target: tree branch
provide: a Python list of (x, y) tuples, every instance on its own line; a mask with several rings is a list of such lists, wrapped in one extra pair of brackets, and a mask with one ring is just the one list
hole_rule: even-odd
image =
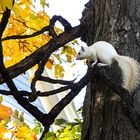
[[(29, 100), (31, 102), (35, 101), (37, 99), (36, 90), (35, 86), (38, 79), (38, 77), (40, 77), (44, 70), (44, 67), (47, 62), (49, 58), (47, 55), (44, 55), (41, 60), (39, 64), (38, 63), (38, 68), (35, 72), (35, 75), (31, 83), (32, 94), (30, 95)], [(50, 47), (54, 47), (56, 44), (55, 39), (50, 45)]]
[[(80, 37), (82, 32), (83, 27), (84, 26), (80, 25), (76, 27), (73, 27), (71, 31), (67, 32), (65, 32), (61, 34), (54, 40), (56, 40), (56, 44), (55, 48), (53, 45), (53, 47), (49, 47), (53, 41), (52, 39), (47, 43), (36, 51), (29, 56), (24, 59), (18, 63), (8, 68), (7, 69), (12, 79), (13, 78), (14, 78), (19, 75), (23, 73), (35, 65), (39, 63), (39, 62), (42, 58), (42, 56), (47, 55), (48, 59), (52, 53), (67, 43), (75, 39), (76, 38)], [(0, 74), (0, 80), (1, 78), (0, 84), (4, 82), (2, 77), (1, 76)]]
[(93, 77), (91, 76), (93, 72), (93, 70), (89, 70), (82, 79), (78, 82), (74, 84), (71, 87), (72, 90), (58, 103), (56, 104), (46, 116), (46, 124), (44, 124), (45, 127), (44, 132), (43, 132), (41, 137), (40, 140), (42, 140), (45, 135), (49, 130), (50, 126), (54, 121), (55, 119), (62, 110), (76, 97), (81, 90), (83, 88), (88, 84), (90, 80), (92, 80)]

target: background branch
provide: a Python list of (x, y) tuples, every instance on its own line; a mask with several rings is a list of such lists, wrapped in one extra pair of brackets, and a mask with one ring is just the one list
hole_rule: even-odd
[(32, 93), (31, 92), (25, 91), (10, 91), (4, 90), (0, 90), (0, 94), (8, 96), (6, 95), (13, 95), (11, 96), (18, 94), (18, 96), (28, 96)]
[[(47, 91), (43, 92), (37, 91), (36, 94), (37, 97), (45, 97), (60, 93), (69, 89), (71, 89), (71, 86), (63, 86), (65, 87), (61, 87), (57, 89), (51, 91)], [(16, 96), (16, 95), (24, 97), (25, 96), (29, 97), (32, 95), (30, 94), (34, 94), (32, 92), (24, 91), (14, 91), (0, 90), (0, 94), (5, 95), (9, 95)]]
[[(52, 40), (54, 40), (50, 43), (49, 48), (54, 48), (55, 45), (56, 47), (56, 37), (57, 35), (54, 30), (54, 27), (57, 20), (63, 25), (66, 31), (70, 31), (72, 28), (69, 22), (62, 17), (60, 16), (53, 16), (51, 20), (50, 21), (50, 25), (49, 23), (48, 29), (53, 38)], [(51, 55), (51, 53), (48, 57), (45, 53), (42, 58), (38, 64), (39, 65), (37, 71), (36, 69), (35, 75), (31, 83), (32, 94), (29, 96), (29, 101), (35, 101), (38, 96), (36, 94), (36, 90), (35, 85), (38, 79), (38, 77), (40, 77), (44, 70), (44, 67), (48, 60), (50, 55)]]
[[(18, 63), (8, 68), (7, 69), (12, 79), (13, 78), (14, 78), (19, 75), (23, 73), (35, 65), (39, 63), (39, 62), (42, 58), (42, 56), (47, 55), (48, 58), (51, 54), (52, 53), (67, 43), (75, 39), (76, 38), (80, 37), (82, 32), (83, 27), (84, 26), (80, 25), (76, 27), (73, 27), (71, 31), (67, 32), (65, 32), (59, 35), (55, 40), (56, 42), (56, 46), (54, 47), (49, 47), (53, 41), (52, 39), (47, 43), (43, 46), (37, 50), (29, 56), (24, 59)], [(4, 82), (2, 77), (0, 74), (0, 79), (1, 79), (0, 83), (3, 83)]]
[(90, 75), (94, 72), (91, 70), (89, 70), (82, 79), (78, 82), (72, 85), (71, 89), (72, 89), (60, 102), (56, 104), (46, 116), (47, 120), (45, 125), (44, 132), (43, 132), (41, 137), (40, 140), (42, 140), (45, 135), (49, 130), (50, 126), (54, 121), (55, 119), (62, 110), (76, 97), (81, 90), (81, 89), (85, 87), (93, 77)]

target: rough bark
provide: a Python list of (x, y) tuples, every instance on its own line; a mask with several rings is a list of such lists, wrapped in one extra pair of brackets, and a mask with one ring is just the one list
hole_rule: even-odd
[[(94, 42), (99, 40), (103, 40), (111, 42), (120, 54), (125, 55), (131, 56), (140, 61), (140, 49), (139, 44), (140, 44), (139, 40), (140, 36), (139, 37), (140, 31), (140, 10), (139, 8), (140, 4), (140, 0), (132, 0), (134, 1), (126, 0), (90, 0), (86, 5), (81, 21), (85, 26), (86, 32), (82, 38), (89, 46)], [(99, 80), (101, 79), (93, 79), (93, 81), (88, 85), (85, 99), (84, 103), (83, 112), (84, 122), (82, 132), (82, 140), (140, 140), (140, 134), (132, 125), (130, 120), (125, 113), (120, 101), (111, 101), (110, 99), (112, 95), (112, 91)], [(121, 74), (120, 69), (115, 66), (107, 70), (108, 75), (115, 80), (117, 84), (121, 84), (121, 78), (120, 80)], [(139, 90), (137, 90), (135, 94), (132, 98), (134, 98), (134, 107), (138, 112), (140, 107), (139, 103), (140, 101), (139, 94)]]

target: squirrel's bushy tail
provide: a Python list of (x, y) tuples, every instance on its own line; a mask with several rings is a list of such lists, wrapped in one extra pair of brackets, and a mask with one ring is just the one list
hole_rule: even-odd
[(132, 58), (125, 56), (121, 56), (119, 55), (115, 57), (115, 59), (118, 63), (118, 64), (122, 71), (123, 78), (123, 82), (122, 86), (126, 89), (131, 93), (137, 88), (140, 82), (140, 67), (138, 62)]

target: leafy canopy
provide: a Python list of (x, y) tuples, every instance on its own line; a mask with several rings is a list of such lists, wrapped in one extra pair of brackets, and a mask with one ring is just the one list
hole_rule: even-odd
[[(12, 4), (12, 0), (1, 0), (0, 3), (0, 11), (2, 13), (0, 16), (1, 19), (3, 13), (6, 9), (7, 8), (12, 10), (8, 24), (5, 31), (4, 30), (3, 38), (10, 36), (17, 35), (21, 36), (24, 35), (29, 35), (41, 30), (45, 26), (49, 25), (50, 21), (50, 17), (48, 15), (44, 10), (45, 6), (48, 6), (48, 2), (47, 4), (45, 0), (40, 0), (40, 5), (43, 7), (38, 10), (36, 10), (36, 4), (31, 0), (18, 0), (14, 3), (14, 7)], [(19, 62), (23, 59), (28, 56), (48, 42), (52, 37), (50, 36), (48, 32), (39, 35), (31, 38), (21, 39), (6, 40), (2, 42), (4, 53), (5, 59), (5, 63), (6, 67), (12, 66), (13, 65)], [(74, 57), (76, 56), (76, 52), (74, 48), (72, 46), (78, 42), (75, 39), (72, 43), (68, 44), (65, 45), (63, 49), (60, 49), (53, 54), (46, 65), (46, 67), (50, 69), (54, 69), (55, 78), (56, 77), (63, 77), (64, 75), (64, 69), (62, 63), (65, 61), (73, 64), (72, 62)], [(62, 30), (56, 27), (55, 28), (55, 32), (58, 34), (62, 33)]]
[[(2, 37), (3, 39), (10, 36), (16, 35), (20, 36), (25, 35), (29, 35), (41, 30), (45, 26), (49, 25), (50, 21), (50, 17), (48, 15), (44, 10), (44, 8), (49, 6), (46, 0), (40, 0), (40, 8), (37, 12), (35, 3), (31, 0), (18, 0), (13, 4), (13, 0), (0, 0), (0, 21), (4, 13), (7, 8), (12, 11), (6, 28)], [(41, 125), (37, 124), (33, 130), (24, 122), (23, 113), (19, 113), (16, 109), (14, 112), (11, 108), (4, 105), (0, 102), (0, 140), (9, 140), (13, 139), (17, 140), (20, 139), (27, 140), (25, 139), (32, 140), (36, 140), (37, 136), (36, 135), (43, 131)], [(31, 54), (46, 43), (52, 38), (47, 31), (37, 36), (31, 38), (21, 39), (9, 39), (2, 41), (3, 50), (4, 54), (4, 58), (6, 67), (12, 66)], [(69, 62), (73, 66), (73, 59), (76, 54), (76, 52), (73, 45), (78, 43), (75, 39), (74, 41), (70, 43), (65, 45), (62, 49), (60, 49), (53, 54), (52, 55), (46, 64), (46, 68), (50, 69), (54, 69), (55, 77), (63, 77), (64, 73), (63, 62)], [(52, 135), (59, 139), (67, 139), (68, 137), (74, 139), (79, 139), (80, 133), (80, 125), (74, 125), (69, 123), (65, 123), (65, 126), (60, 130), (55, 133), (51, 132), (46, 135), (46, 139)], [(62, 33), (62, 30), (56, 27), (55, 28), (55, 32), (58, 34)], [(2, 103), (2, 97), (0, 100)]]

